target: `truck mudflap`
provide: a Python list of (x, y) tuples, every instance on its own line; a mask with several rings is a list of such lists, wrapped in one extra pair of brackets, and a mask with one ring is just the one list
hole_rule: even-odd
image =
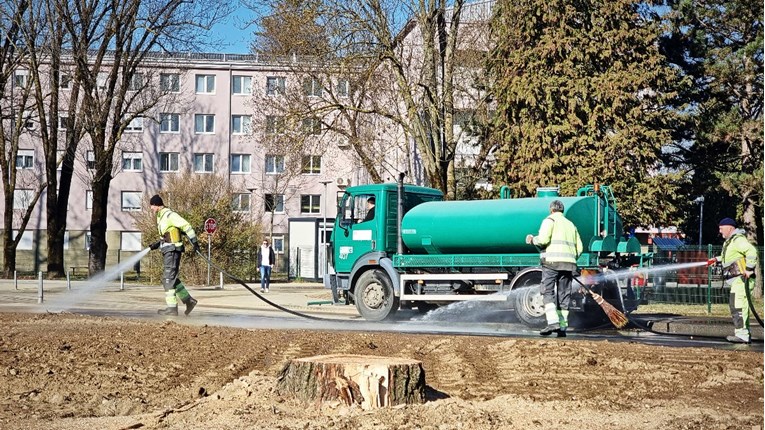
[(347, 275), (331, 273), (333, 274), (325, 274), (323, 278), (324, 288), (331, 290), (333, 304), (349, 304), (348, 296), (349, 280)]

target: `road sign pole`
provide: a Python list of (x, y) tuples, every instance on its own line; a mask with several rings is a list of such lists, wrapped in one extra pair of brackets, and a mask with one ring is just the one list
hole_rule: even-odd
[(210, 285), (211, 268), (209, 263), (211, 258), (211, 237), (212, 235), (208, 233), (208, 252), (207, 257), (208, 261), (207, 268), (207, 278), (206, 287), (209, 287)]

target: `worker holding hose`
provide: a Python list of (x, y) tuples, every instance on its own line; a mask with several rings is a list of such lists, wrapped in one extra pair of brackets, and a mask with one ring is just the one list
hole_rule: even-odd
[(162, 239), (150, 245), (151, 250), (160, 249), (163, 256), (163, 270), (162, 281), (165, 292), (166, 308), (158, 310), (159, 315), (178, 316), (178, 310), (177, 297), (185, 304), (185, 315), (189, 315), (198, 302), (191, 296), (178, 276), (179, 272), (180, 260), (184, 250), (184, 246), (181, 233), (187, 236), (193, 246), (195, 252), (199, 251), (198, 241), (194, 230), (188, 221), (172, 210), (165, 207), (162, 199), (158, 194), (150, 198), (150, 208), (156, 214), (158, 231)]
[(555, 332), (558, 337), (565, 337), (568, 324), (568, 319), (573, 273), (577, 268), (577, 259), (584, 249), (576, 226), (563, 215), (564, 205), (560, 200), (555, 200), (549, 205), (550, 215), (543, 220), (537, 236), (527, 235), (526, 243), (535, 245), (544, 249), (540, 256), (542, 260), (542, 277), (543, 299), (547, 325), (544, 329), (539, 334), (546, 337)]
[(729, 306), (735, 330), (734, 335), (725, 337), (730, 343), (751, 343), (749, 318), (750, 314), (746, 288), (750, 287), (748, 280), (754, 276), (757, 259), (757, 252), (755, 248), (748, 240), (743, 229), (737, 229), (735, 220), (729, 218), (723, 218), (719, 224), (719, 231), (724, 240), (721, 256), (708, 260), (709, 265), (720, 262), (723, 268), (723, 275), (725, 282), (730, 288)]

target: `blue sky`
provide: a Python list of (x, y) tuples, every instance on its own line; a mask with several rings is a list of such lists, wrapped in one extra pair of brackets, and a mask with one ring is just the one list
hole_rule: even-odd
[(247, 21), (253, 18), (253, 12), (244, 7), (240, 6), (223, 21), (212, 28), (209, 35), (210, 45), (203, 50), (209, 52), (214, 52), (244, 54), (250, 52), (249, 46), (254, 28), (253, 26), (243, 29)]

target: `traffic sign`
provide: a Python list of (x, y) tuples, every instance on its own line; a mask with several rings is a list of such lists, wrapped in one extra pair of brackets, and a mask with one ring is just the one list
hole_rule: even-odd
[(204, 226), (205, 232), (208, 234), (214, 234), (217, 229), (217, 221), (213, 218), (209, 218), (205, 221)]

